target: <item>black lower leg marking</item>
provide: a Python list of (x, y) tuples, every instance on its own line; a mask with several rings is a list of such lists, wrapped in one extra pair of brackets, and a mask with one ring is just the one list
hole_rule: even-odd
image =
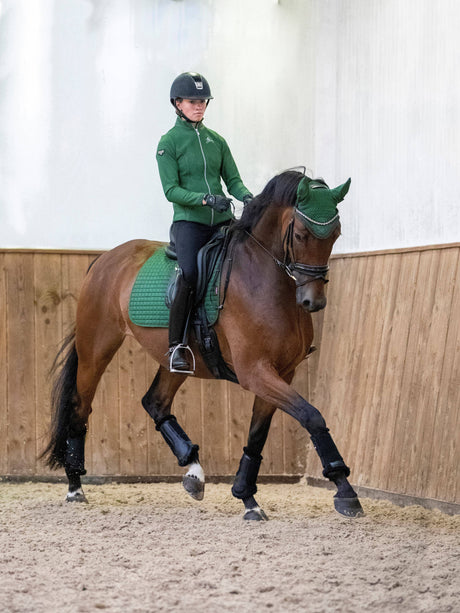
[(268, 518), (263, 509), (261, 509), (253, 496), (242, 499), (245, 507), (245, 512), (243, 518), (244, 520), (255, 521), (267, 521)]

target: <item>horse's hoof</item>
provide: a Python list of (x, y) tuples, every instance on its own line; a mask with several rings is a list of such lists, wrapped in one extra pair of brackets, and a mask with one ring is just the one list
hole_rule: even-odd
[(184, 488), (189, 495), (196, 500), (203, 500), (204, 496), (205, 483), (197, 478), (196, 476), (187, 474), (183, 478), (182, 483)]
[(243, 518), (244, 520), (253, 521), (268, 521), (268, 518), (264, 511), (259, 507), (253, 507), (255, 508), (247, 509), (245, 512)]
[(87, 499), (85, 495), (81, 489), (80, 489), (73, 492), (68, 492), (66, 498), (66, 502), (88, 503)]
[(348, 498), (342, 498), (334, 497), (334, 504), (336, 511), (347, 517), (362, 517), (365, 515), (362, 507), (359, 501), (358, 497)]

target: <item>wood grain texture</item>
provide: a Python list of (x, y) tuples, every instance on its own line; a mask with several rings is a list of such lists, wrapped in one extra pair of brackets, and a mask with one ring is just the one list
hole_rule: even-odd
[(4, 253), (0, 253), (0, 474), (4, 474), (8, 473), (9, 450), (8, 439), (8, 418), (9, 414), (8, 391), (8, 374), (7, 351), (8, 345), (7, 306), (8, 302), (7, 287), (7, 271)]
[[(459, 503), (460, 489), (458, 466), (460, 462), (458, 441), (460, 392), (460, 244), (332, 257), (327, 310), (313, 315), (317, 351), (299, 367), (292, 385), (323, 413), (344, 459), (352, 467), (352, 482), (365, 487)], [(89, 253), (2, 250), (0, 260), (0, 474), (44, 476), (50, 473), (36, 459), (42, 448), (50, 417), (48, 372), (64, 336), (73, 329), (78, 293), (88, 266), (97, 254)], [(105, 372), (94, 401), (86, 450), (87, 466), (91, 474), (130, 476), (177, 476), (183, 473), (140, 402), (155, 376), (157, 366), (135, 340), (128, 338)], [(188, 379), (174, 400), (173, 412), (194, 443), (200, 444), (200, 456), (207, 475), (227, 476), (235, 474), (247, 437), (254, 396), (231, 383)], [(305, 431), (289, 417), (277, 410), (264, 452), (260, 475), (307, 475), (321, 478), (321, 466)]]

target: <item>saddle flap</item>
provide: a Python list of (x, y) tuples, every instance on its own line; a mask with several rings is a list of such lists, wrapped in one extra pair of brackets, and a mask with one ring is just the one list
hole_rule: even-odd
[[(214, 277), (214, 281), (220, 281), (220, 277), (221, 267), (216, 265), (222, 261), (224, 248), (226, 246), (227, 234), (226, 228), (222, 228), (219, 232), (217, 232), (211, 240), (200, 249), (197, 258), (198, 278), (196, 290), (196, 304), (200, 304), (205, 298), (209, 285)], [(218, 295), (219, 284), (216, 285), (214, 291), (217, 289), (217, 297)]]

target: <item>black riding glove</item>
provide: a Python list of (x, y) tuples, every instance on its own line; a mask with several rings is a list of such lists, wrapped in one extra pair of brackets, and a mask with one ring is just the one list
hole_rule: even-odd
[(228, 210), (232, 201), (231, 199), (220, 195), (214, 195), (208, 194), (204, 196), (205, 205), (209, 206), (215, 210), (219, 212), (224, 212)]
[(245, 207), (253, 200), (253, 195), (251, 194), (247, 194), (243, 199), (243, 203)]

